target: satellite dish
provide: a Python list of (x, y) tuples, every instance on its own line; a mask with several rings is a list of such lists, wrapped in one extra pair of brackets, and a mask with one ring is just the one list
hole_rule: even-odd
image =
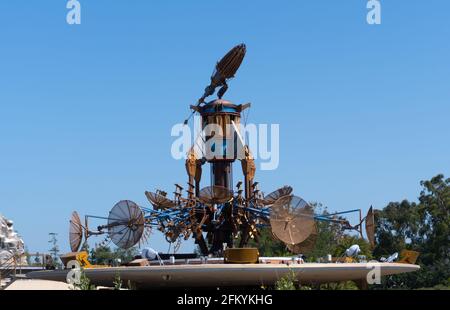
[(234, 47), (218, 62), (216, 66), (216, 70), (220, 73), (221, 77), (227, 79), (233, 78), (242, 63), (246, 53), (246, 48), (245, 44), (241, 44)]
[(70, 247), (72, 252), (77, 252), (81, 244), (82, 239), (83, 235), (83, 227), (81, 223), (80, 217), (76, 211), (74, 211), (71, 216), (70, 222), (69, 235), (69, 239)]
[(199, 194), (199, 200), (202, 202), (206, 204), (219, 204), (227, 202), (232, 199), (233, 195), (232, 191), (224, 187), (218, 186), (209, 186), (202, 189), (201, 190)]
[(276, 200), (283, 196), (286, 196), (291, 194), (293, 190), (292, 187), (288, 186), (283, 186), (285, 187), (280, 188), (264, 197), (263, 204), (266, 205), (270, 205), (274, 204)]
[(146, 191), (145, 194), (150, 203), (154, 206), (155, 209), (162, 209), (171, 208), (175, 206), (176, 204), (171, 200), (164, 196), (160, 194)]
[(302, 242), (298, 244), (292, 245), (288, 244), (287, 246), (290, 251), (295, 254), (303, 254), (311, 252), (314, 248), (317, 238), (318, 234), (317, 230), (317, 226), (315, 224), (313, 231), (307, 239)]
[(113, 207), (109, 214), (107, 227), (108, 229), (108, 234), (114, 244), (120, 248), (127, 249), (133, 246), (139, 242), (144, 231), (144, 225), (145, 221), (143, 213), (140, 207), (134, 202), (127, 200), (122, 200)]
[(375, 232), (375, 228), (374, 215), (372, 206), (371, 206), (366, 216), (365, 220), (365, 224), (366, 234), (370, 244), (372, 248), (375, 246), (375, 238), (374, 234)]
[(272, 205), (272, 209), (270, 217), (270, 221), (273, 234), (280, 240), (289, 245), (293, 245), (298, 244), (306, 240), (314, 230), (315, 224), (313, 210), (306, 201), (299, 197), (291, 195), (281, 197)]

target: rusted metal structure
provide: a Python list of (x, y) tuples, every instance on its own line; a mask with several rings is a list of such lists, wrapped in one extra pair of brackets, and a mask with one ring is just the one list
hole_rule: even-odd
[(211, 83), (205, 89), (204, 95), (198, 100), (199, 104), (203, 103), (206, 98), (214, 94), (216, 88), (221, 87), (218, 93), (218, 98), (221, 99), (227, 90), (228, 86), (227, 81), (233, 78), (242, 63), (246, 53), (246, 44), (241, 44), (236, 46), (227, 53), (217, 64), (213, 73), (211, 77)]
[[(176, 184), (172, 199), (165, 191), (144, 192), (153, 208), (139, 207), (134, 202), (127, 200), (119, 202), (105, 219), (108, 223), (98, 227), (97, 231), (89, 231), (87, 217), (84, 226), (76, 214), (72, 217), (70, 238), (73, 253), (77, 251), (81, 243), (83, 233), (86, 238), (92, 235), (107, 233), (110, 240), (119, 247), (128, 248), (145, 239), (150, 228), (154, 228), (162, 232), (169, 243), (177, 245), (183, 240), (193, 237), (203, 255), (212, 254), (222, 254), (225, 243), (229, 249), (236, 245), (242, 248), (252, 239), (258, 240), (261, 227), (270, 227), (275, 238), (281, 240), (295, 253), (311, 247), (315, 240), (317, 233), (315, 221), (326, 221), (338, 223), (345, 229), (358, 230), (362, 236), (362, 218), (359, 224), (352, 226), (340, 215), (361, 210), (353, 210), (326, 215), (316, 215), (306, 201), (293, 195), (291, 186), (285, 186), (265, 196), (259, 190), (255, 179), (256, 165), (250, 149), (242, 137), (239, 127), (242, 112), (250, 107), (250, 104), (235, 104), (222, 98), (228, 87), (227, 81), (235, 75), (245, 56), (246, 46), (242, 44), (235, 47), (218, 62), (210, 84), (196, 105), (190, 105), (192, 112), (200, 114), (202, 131), (198, 139), (203, 146), (199, 147), (197, 142), (190, 148), (185, 161), (187, 176), (186, 190), (182, 185)], [(238, 160), (240, 163), (243, 181), (233, 184), (233, 167)], [(211, 180), (207, 186), (202, 187), (202, 175), (205, 164), (209, 164)], [(366, 225), (371, 235), (368, 239), (373, 240), (373, 213), (369, 213), (368, 221)], [(206, 98), (213, 94), (219, 86), (218, 98), (209, 102), (205, 102)]]

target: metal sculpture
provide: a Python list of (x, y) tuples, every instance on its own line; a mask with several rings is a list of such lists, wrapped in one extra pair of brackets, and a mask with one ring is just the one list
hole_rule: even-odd
[(212, 75), (210, 84), (205, 89), (204, 95), (198, 100), (198, 104), (204, 103), (205, 99), (210, 96), (214, 94), (216, 88), (221, 87), (217, 95), (220, 100), (228, 89), (227, 80), (233, 78), (242, 63), (246, 53), (246, 44), (241, 44), (236, 46), (227, 53), (216, 65), (215, 70)]
[(297, 196), (287, 195), (288, 196), (283, 196), (276, 200), (271, 209), (270, 222), (273, 234), (287, 245), (293, 245), (301, 243), (309, 237), (313, 231), (315, 227), (314, 215), (313, 210), (306, 201)]
[(367, 214), (365, 224), (366, 231), (366, 235), (372, 248), (375, 246), (375, 235), (374, 237), (375, 231), (375, 225), (374, 214), (372, 206), (371, 206)]
[(69, 236), (69, 240), (71, 251), (74, 252), (78, 251), (79, 248), (81, 244), (83, 236), (83, 227), (81, 223), (80, 217), (76, 211), (75, 210), (72, 214), (70, 221)]
[(318, 234), (317, 227), (318, 226), (314, 225), (314, 228), (310, 235), (303, 242), (296, 244), (292, 245), (288, 244), (287, 247), (292, 253), (299, 254), (304, 254), (309, 253), (314, 249)]
[(125, 200), (117, 203), (110, 212), (108, 219), (108, 223), (105, 227), (101, 227), (98, 229), (107, 228), (108, 230), (108, 235), (111, 236), (111, 241), (117, 246), (121, 248), (129, 248), (138, 243), (142, 236), (144, 231), (144, 221), (145, 223), (144, 215), (140, 207), (132, 201)]
[[(339, 224), (344, 229), (356, 230), (362, 235), (362, 225), (361, 210), (353, 210), (324, 215), (314, 214), (313, 209), (306, 201), (292, 194), (293, 190), (291, 186), (285, 186), (265, 196), (258, 188), (258, 182), (254, 182), (256, 169), (254, 158), (249, 147), (245, 143), (239, 130), (241, 112), (250, 107), (250, 103), (236, 105), (221, 98), (227, 89), (227, 80), (233, 77), (243, 60), (246, 50), (245, 44), (241, 44), (234, 48), (218, 62), (210, 84), (196, 105), (191, 105), (192, 113), (200, 114), (203, 134), (189, 150), (185, 163), (188, 178), (186, 191), (180, 184), (175, 184), (174, 198), (169, 198), (166, 191), (144, 192), (153, 208), (139, 207), (133, 202), (126, 200), (115, 205), (107, 218), (91, 216), (85, 216), (84, 234), (85, 239), (94, 235), (107, 234), (107, 238), (119, 247), (128, 248), (140, 242), (144, 242), (153, 228), (162, 232), (169, 243), (179, 245), (181, 241), (193, 237), (203, 255), (221, 253), (225, 244), (230, 248), (236, 244), (243, 248), (252, 239), (258, 241), (261, 228), (267, 227), (271, 229), (274, 237), (282, 241), (294, 252), (303, 251), (312, 247), (317, 235), (316, 221), (325, 221)], [(71, 240), (72, 250), (78, 249), (80, 242), (80, 221), (73, 217), (71, 224)], [(237, 160), (241, 162), (243, 181), (233, 185), (233, 165)], [(211, 182), (207, 187), (201, 187), (201, 183), (203, 166), (208, 163), (211, 169)], [(107, 219), (107, 224), (99, 226), (96, 232), (88, 229), (88, 218)], [(359, 211), (360, 224), (353, 226), (340, 215)], [(222, 87), (218, 93), (218, 99), (205, 103), (205, 98), (213, 94), (217, 87)], [(366, 226), (370, 241), (373, 235), (370, 221), (373, 217), (368, 214)], [(220, 128), (221, 134), (205, 131), (210, 124)], [(234, 150), (234, 146), (240, 146), (240, 150)], [(198, 143), (202, 144), (198, 153)]]

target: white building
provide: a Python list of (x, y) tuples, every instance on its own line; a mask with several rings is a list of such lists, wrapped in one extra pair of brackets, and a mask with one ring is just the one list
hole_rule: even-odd
[(22, 257), (21, 261), (23, 260), (24, 248), (24, 243), (18, 234), (14, 231), (13, 222), (9, 220), (0, 214), (0, 265), (1, 265), (9, 261), (13, 256), (18, 257)]

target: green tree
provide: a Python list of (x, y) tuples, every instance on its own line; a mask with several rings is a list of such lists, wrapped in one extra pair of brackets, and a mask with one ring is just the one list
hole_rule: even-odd
[(439, 285), (449, 285), (450, 269), (450, 179), (446, 179), (440, 174), (427, 181), (421, 181), (422, 190), (417, 203), (405, 200), (401, 202), (391, 202), (382, 210), (375, 213), (376, 233), (376, 245), (374, 252), (374, 257), (386, 256), (404, 249), (408, 249), (421, 252), (417, 262), (422, 268), (417, 272), (387, 277), (383, 281), (383, 288), (410, 288), (433, 287)]
[(138, 250), (134, 247), (128, 249), (124, 249), (116, 248), (113, 250), (107, 246), (98, 246), (91, 249), (90, 252), (90, 263), (98, 265), (113, 265), (119, 258), (122, 264), (127, 263), (131, 261), (138, 254)]
[(270, 229), (271, 228), (261, 228), (258, 243), (255, 240), (251, 239), (248, 245), (250, 247), (254, 247), (258, 248), (260, 256), (288, 256), (292, 255), (287, 249), (285, 244), (274, 237)]
[(139, 252), (137, 248), (133, 247), (132, 247), (128, 249), (126, 249), (116, 248), (114, 251), (114, 258), (116, 259), (120, 259), (121, 261), (121, 263), (126, 263), (131, 262), (134, 258)]
[[(316, 260), (321, 257), (325, 257), (327, 254), (331, 254), (335, 253), (340, 240), (343, 236), (343, 232), (341, 227), (338, 223), (323, 221), (316, 221), (317, 234), (317, 238), (314, 247), (311, 252), (307, 253), (302, 253), (307, 255), (307, 259), (311, 262)], [(320, 203), (315, 202), (310, 204), (313, 207), (316, 214), (327, 215), (329, 214), (328, 209)]]
[(90, 261), (92, 264), (99, 265), (110, 265), (113, 263), (114, 255), (110, 247), (106, 246), (98, 246), (96, 247), (91, 249), (90, 254)]

